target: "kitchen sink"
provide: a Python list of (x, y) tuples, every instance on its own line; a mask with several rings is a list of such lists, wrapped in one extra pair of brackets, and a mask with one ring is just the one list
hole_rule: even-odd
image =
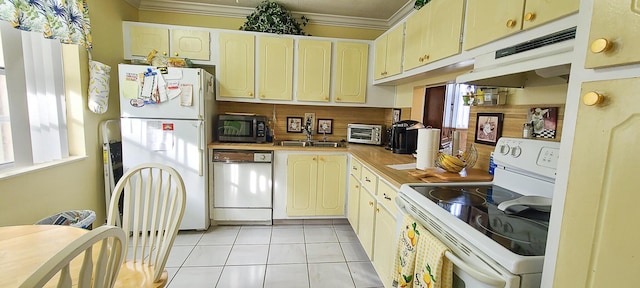
[(320, 141), (314, 140), (314, 141), (292, 140), (283, 140), (278, 142), (274, 145), (280, 146), (297, 147), (321, 147), (334, 148), (345, 147), (342, 143), (338, 142), (324, 141)]

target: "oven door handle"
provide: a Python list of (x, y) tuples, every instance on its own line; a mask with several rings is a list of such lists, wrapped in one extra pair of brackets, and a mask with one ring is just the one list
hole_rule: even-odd
[(446, 250), (445, 255), (454, 265), (463, 270), (475, 279), (486, 284), (496, 287), (505, 287), (506, 283), (504, 279), (499, 278), (489, 275), (485, 272), (480, 271), (477, 269), (469, 265), (452, 253)]

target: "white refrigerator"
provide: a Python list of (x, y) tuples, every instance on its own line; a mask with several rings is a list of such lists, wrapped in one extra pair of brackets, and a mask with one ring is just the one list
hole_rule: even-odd
[(214, 78), (211, 74), (200, 68), (172, 68), (160, 69), (150, 66), (119, 64), (118, 69), (119, 79), (123, 165), (125, 171), (138, 164), (149, 162), (163, 163), (176, 169), (184, 179), (187, 197), (185, 211), (180, 230), (206, 230), (209, 226), (209, 187), (206, 145), (211, 142), (215, 100)]

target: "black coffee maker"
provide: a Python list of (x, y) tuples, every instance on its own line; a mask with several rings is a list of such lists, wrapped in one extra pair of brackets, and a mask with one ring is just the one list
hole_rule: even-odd
[(394, 123), (391, 129), (391, 133), (390, 144), (392, 152), (398, 154), (411, 154), (415, 152), (417, 147), (418, 130), (416, 129), (408, 130), (406, 129), (418, 123), (418, 121), (410, 120), (405, 120)]

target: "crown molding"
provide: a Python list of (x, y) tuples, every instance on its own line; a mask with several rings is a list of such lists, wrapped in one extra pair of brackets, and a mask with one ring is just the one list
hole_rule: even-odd
[(123, 0), (132, 6), (139, 9), (140, 5), (141, 0)]
[[(175, 0), (124, 0), (140, 10), (151, 11), (181, 13), (236, 18), (245, 18), (253, 12), (254, 8), (241, 7), (202, 3), (198, 3)], [(356, 28), (387, 30), (403, 19), (412, 12), (413, 6), (408, 3), (388, 19), (384, 20), (371, 18), (353, 17), (334, 15), (307, 13), (291, 11), (292, 15), (299, 18), (303, 15), (310, 19), (310, 23), (322, 25)]]

